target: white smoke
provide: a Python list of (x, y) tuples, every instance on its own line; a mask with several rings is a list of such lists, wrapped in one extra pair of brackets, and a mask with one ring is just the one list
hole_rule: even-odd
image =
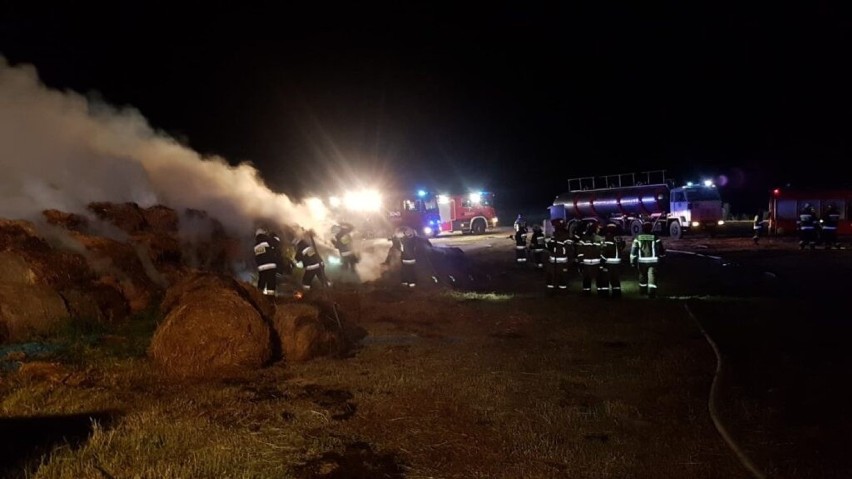
[[(285, 195), (271, 191), (264, 183), (256, 169), (249, 162), (233, 166), (219, 156), (204, 157), (161, 132), (154, 130), (137, 110), (91, 102), (75, 92), (52, 90), (41, 83), (32, 65), (11, 66), (0, 55), (0, 217), (12, 219), (37, 219), (47, 208), (87, 215), (86, 205), (95, 201), (134, 202), (145, 208), (160, 203), (179, 211), (186, 209), (204, 210), (222, 223), (228, 233), (236, 237), (253, 237), (255, 223), (261, 218), (275, 225), (295, 226), (316, 231), (319, 240), (327, 244), (332, 220), (324, 204), (316, 199), (296, 203)], [(362, 280), (375, 279), (379, 271), (363, 272)]]

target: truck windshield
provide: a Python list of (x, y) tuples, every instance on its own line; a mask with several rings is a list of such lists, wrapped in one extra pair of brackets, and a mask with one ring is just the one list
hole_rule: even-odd
[(719, 200), (721, 199), (718, 190), (714, 188), (699, 188), (693, 189), (686, 190), (687, 197), (688, 201), (706, 201)]

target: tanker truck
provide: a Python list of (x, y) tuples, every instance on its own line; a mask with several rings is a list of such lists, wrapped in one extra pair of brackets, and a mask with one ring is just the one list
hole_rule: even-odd
[(683, 186), (675, 187), (673, 182), (663, 170), (569, 179), (569, 191), (558, 195), (549, 208), (551, 220), (561, 218), (565, 220), (571, 233), (578, 233), (577, 229), (583, 222), (593, 220), (603, 223), (615, 223), (622, 234), (628, 233), (635, 236), (642, 231), (643, 224), (651, 222), (653, 231), (677, 239), (687, 232), (703, 231), (713, 236), (719, 227), (724, 224), (721, 199), (717, 188), (711, 181), (707, 180), (699, 184), (688, 183)]

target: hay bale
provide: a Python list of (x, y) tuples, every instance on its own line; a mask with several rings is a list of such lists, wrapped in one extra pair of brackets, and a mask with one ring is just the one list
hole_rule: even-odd
[(172, 308), (162, 325), (156, 330), (148, 353), (166, 372), (178, 377), (210, 378), (227, 376), (262, 367), (272, 358), (271, 330), (259, 312), (235, 290), (223, 288), (211, 288), (193, 291), (182, 296), (178, 305)]
[(33, 285), (37, 283), (37, 278), (36, 274), (25, 259), (20, 255), (11, 251), (0, 252), (0, 282), (29, 285)]
[(112, 224), (128, 234), (132, 234), (145, 231), (148, 227), (143, 211), (136, 203), (125, 203), (93, 202), (88, 205), (88, 209), (94, 213), (98, 218)]
[(88, 219), (78, 214), (64, 212), (54, 209), (49, 209), (42, 212), (48, 224), (58, 226), (70, 231), (75, 231), (82, 232), (86, 230), (88, 226)]
[(293, 302), (278, 304), (272, 323), (276, 338), (281, 352), (286, 360), (300, 362), (323, 356), (336, 356), (342, 354), (346, 349), (345, 339), (337, 326), (330, 324), (323, 316), (319, 307), (307, 303)]
[(253, 306), (266, 319), (270, 319), (274, 316), (275, 306), (262, 295), (254, 285), (238, 281), (231, 277), (215, 273), (195, 271), (186, 275), (169, 287), (161, 304), (160, 309), (163, 314), (167, 314), (173, 309), (182, 303), (185, 297), (199, 291), (224, 289), (234, 291)]
[(0, 283), (0, 342), (20, 342), (34, 337), (52, 333), (69, 319), (69, 315), (62, 297), (52, 289), (48, 287), (6, 283)]
[(176, 211), (163, 205), (155, 205), (140, 211), (151, 231), (159, 233), (176, 233), (178, 230), (178, 216)]
[(91, 320), (101, 323), (113, 323), (127, 318), (130, 314), (130, 305), (121, 293), (110, 285), (98, 283), (91, 283), (82, 288), (71, 288), (58, 292), (64, 300), (71, 317), (76, 319)]

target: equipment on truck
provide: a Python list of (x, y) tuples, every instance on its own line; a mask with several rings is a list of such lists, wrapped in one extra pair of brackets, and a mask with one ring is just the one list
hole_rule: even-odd
[(724, 224), (722, 217), (722, 202), (717, 188), (709, 179), (699, 184), (688, 183), (683, 186), (675, 187), (672, 179), (666, 177), (665, 169), (645, 172), (568, 179), (569, 191), (557, 196), (549, 209), (551, 219), (565, 219), (572, 236), (581, 224), (591, 221), (616, 224), (621, 232), (628, 232), (634, 236), (641, 233), (643, 224), (651, 222), (653, 231), (678, 239), (685, 233), (691, 231), (706, 231), (714, 235), (718, 227)]
[(773, 235), (781, 235), (796, 234), (797, 230), (796, 223), (803, 207), (808, 204), (814, 207), (818, 218), (825, 218), (831, 204), (839, 214), (836, 234), (843, 236), (852, 235), (852, 222), (849, 217), (852, 200), (852, 190), (846, 189), (809, 189), (775, 188), (770, 192), (769, 205), (769, 233)]

